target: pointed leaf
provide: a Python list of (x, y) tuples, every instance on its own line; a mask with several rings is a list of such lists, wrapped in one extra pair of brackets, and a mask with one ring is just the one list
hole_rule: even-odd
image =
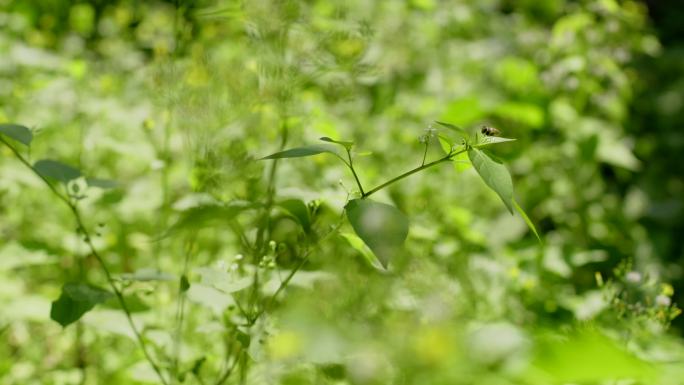
[(465, 130), (462, 128), (452, 124), (444, 122), (436, 121), (434, 122), (437, 123), (439, 125), (457, 132), (464, 134), (466, 134)]
[(514, 141), (517, 139), (508, 138), (493, 136), (483, 136), (478, 138), (479, 142), (475, 145), (473, 145), (473, 147), (480, 148), (485, 147), (491, 145)]
[(363, 240), (378, 258), (384, 267), (386, 268), (393, 255), (400, 251), (408, 234), (408, 221), (404, 214), (393, 206), (365, 199), (355, 199), (350, 201), (345, 207), (347, 217), (357, 235)]
[(382, 264), (375, 255), (370, 249), (364, 242), (364, 241), (355, 234), (346, 232), (340, 234), (354, 249), (358, 251), (365, 261), (372, 267), (378, 270), (382, 271), (386, 271)]
[(100, 288), (83, 283), (68, 283), (63, 286), (61, 295), (57, 300), (52, 303), (50, 317), (64, 327), (80, 319), (84, 314), (92, 309), (97, 304), (104, 302), (113, 296), (110, 292)]
[(78, 178), (81, 176), (81, 172), (77, 169), (73, 167), (54, 160), (45, 159), (37, 161), (33, 166), (34, 170), (44, 177), (50, 179), (54, 179), (60, 182), (65, 183)]
[(310, 146), (299, 147), (278, 152), (262, 158), (259, 160), (288, 158), (303, 157), (315, 155), (323, 153), (331, 153), (336, 154), (333, 148), (328, 145), (308, 145)]
[(348, 141), (342, 141), (334, 140), (328, 137), (322, 137), (318, 139), (322, 141), (338, 144), (341, 145), (347, 149), (351, 149), (354, 144), (354, 142)]
[(524, 220), (527, 225), (534, 234), (539, 242), (541, 243), (541, 239), (533, 223), (522, 208), (517, 202), (514, 198), (512, 202), (515, 209), (521, 216)]
[(10, 123), (0, 124), (0, 133), (6, 135), (11, 138), (27, 146), (29, 146), (33, 138), (32, 131), (31, 133), (30, 129), (22, 125)]
[(513, 186), (510, 174), (504, 165), (495, 161), (482, 151), (476, 148), (471, 148), (467, 151), (472, 164), (485, 183), (494, 191), (499, 195), (511, 214), (513, 213)]
[(309, 210), (306, 204), (302, 201), (298, 199), (290, 199), (279, 202), (278, 205), (283, 209), (301, 225), (305, 232), (309, 232), (311, 225), (310, 215)]

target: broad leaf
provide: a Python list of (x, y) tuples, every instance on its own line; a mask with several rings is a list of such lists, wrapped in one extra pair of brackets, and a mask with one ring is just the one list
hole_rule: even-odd
[(522, 217), (527, 225), (534, 234), (540, 243), (541, 243), (541, 239), (533, 223), (522, 208), (517, 202), (514, 198), (512, 202), (515, 209)]
[(329, 153), (336, 154), (333, 148), (328, 145), (311, 145), (309, 146), (299, 147), (278, 152), (262, 158), (259, 160), (288, 158), (303, 157), (315, 155), (323, 153)]
[(50, 318), (65, 327), (81, 318), (84, 314), (92, 309), (97, 304), (104, 302), (113, 296), (109, 291), (83, 283), (68, 283), (63, 286), (61, 295), (57, 300), (52, 303)]
[(348, 150), (351, 149), (354, 144), (354, 142), (348, 141), (343, 141), (333, 140), (332, 138), (326, 137), (320, 137), (319, 140), (340, 145), (344, 147)]
[(0, 124), (0, 133), (6, 135), (11, 138), (27, 146), (29, 146), (33, 138), (32, 132), (26, 127), (22, 125), (10, 123)]
[(494, 191), (498, 194), (510, 212), (513, 213), (513, 186), (510, 174), (504, 165), (494, 160), (482, 151), (476, 148), (471, 148), (467, 151), (472, 164), (485, 183)]
[(310, 215), (309, 210), (306, 204), (302, 201), (298, 199), (288, 199), (278, 203), (278, 206), (282, 208), (301, 225), (305, 232), (309, 232), (311, 225)]
[(378, 258), (386, 269), (391, 258), (400, 251), (408, 234), (408, 220), (398, 209), (390, 205), (369, 200), (370, 199), (353, 199), (345, 207), (347, 217), (355, 232), (373, 252)]
[(54, 160), (45, 159), (37, 161), (33, 166), (34, 170), (42, 176), (49, 179), (53, 179), (63, 183), (65, 183), (78, 178), (81, 176), (81, 172), (77, 169), (73, 167)]

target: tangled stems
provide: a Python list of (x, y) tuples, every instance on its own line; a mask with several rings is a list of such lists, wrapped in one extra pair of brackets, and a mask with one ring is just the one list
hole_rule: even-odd
[(110, 287), (114, 293), (122, 309), (140, 347), (145, 357), (163, 384), (168, 385), (168, 382), (163, 375), (159, 366), (155, 363), (148, 350), (147, 345), (141, 333), (135, 325), (129, 308), (124, 298), (122, 291), (117, 287), (114, 279), (107, 265), (102, 257), (93, 244), (90, 233), (85, 226), (81, 215), (77, 205), (57, 190), (57, 188), (45, 177), (35, 170), (35, 169), (15, 148), (2, 138), (0, 136), (0, 141), (9, 148), (18, 160), (28, 168), (44, 182), (55, 196), (67, 205), (75, 220), (78, 228), (82, 233), (92, 256), (96, 259)]

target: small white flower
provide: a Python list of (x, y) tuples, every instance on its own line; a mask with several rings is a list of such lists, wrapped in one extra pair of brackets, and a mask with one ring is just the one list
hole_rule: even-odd
[(436, 136), (437, 131), (438, 130), (431, 125), (433, 124), (431, 124), (425, 129), (426, 135), (428, 138), (432, 138)]
[(642, 278), (642, 274), (636, 271), (631, 271), (627, 273), (625, 277), (626, 281), (632, 283), (637, 283), (641, 282)]
[(667, 307), (671, 305), (671, 298), (665, 295), (661, 295), (663, 294), (656, 296), (655, 301), (658, 306)]

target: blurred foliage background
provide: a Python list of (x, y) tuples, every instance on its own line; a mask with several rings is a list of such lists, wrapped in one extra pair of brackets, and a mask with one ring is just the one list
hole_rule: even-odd
[[(226, 383), (275, 384), (478, 384), (603, 383), (628, 378), (631, 384), (680, 384), (684, 369), (683, 322), (675, 305), (683, 289), (684, 182), (680, 157), (684, 150), (684, 26), (684, 7), (677, 1), (466, 0), (358, 1), (124, 1), (0, 0), (0, 122), (17, 122), (33, 128), (32, 159), (53, 158), (79, 167), (85, 174), (117, 180), (118, 189), (90, 189), (82, 204), (88, 223), (99, 232), (94, 241), (121, 280), (160, 362), (178, 353), (183, 383), (212, 383), (221, 366), (235, 314), (234, 297), (220, 287), (243, 278), (241, 241), (222, 223), (199, 230), (199, 225), (160, 238), (187, 209), (208, 202), (241, 200), (260, 203), (267, 199), (270, 164), (255, 160), (281, 148), (315, 142), (320, 135), (356, 142), (361, 181), (372, 186), (419, 164), (423, 149), (417, 139), (432, 120), (440, 120), (471, 128), (490, 123), (518, 141), (495, 149), (512, 171), (518, 199), (544, 237), (540, 246), (519, 217), (512, 217), (470, 168), (446, 165), (418, 174), (379, 193), (377, 198), (397, 206), (411, 219), (409, 238), (391, 273), (378, 272), (348, 241), (349, 225), (325, 239), (288, 289), (276, 310), (248, 332), (250, 368)], [(63, 282), (80, 279), (102, 284), (103, 276), (78, 235), (68, 211), (3, 147), (0, 162), (0, 384), (111, 384), (156, 382), (114, 303), (98, 307), (76, 325), (63, 329), (48, 316)], [(337, 223), (354, 181), (334, 158), (322, 156), (277, 163), (276, 197), (300, 199), (317, 210), (317, 227), (323, 230)], [(290, 269), (303, 237), (291, 217), (275, 212), (267, 230), (274, 244), (272, 274)], [(174, 328), (178, 278), (186, 268), (191, 282), (181, 344)], [(261, 223), (252, 217), (239, 221), (251, 237)]]

